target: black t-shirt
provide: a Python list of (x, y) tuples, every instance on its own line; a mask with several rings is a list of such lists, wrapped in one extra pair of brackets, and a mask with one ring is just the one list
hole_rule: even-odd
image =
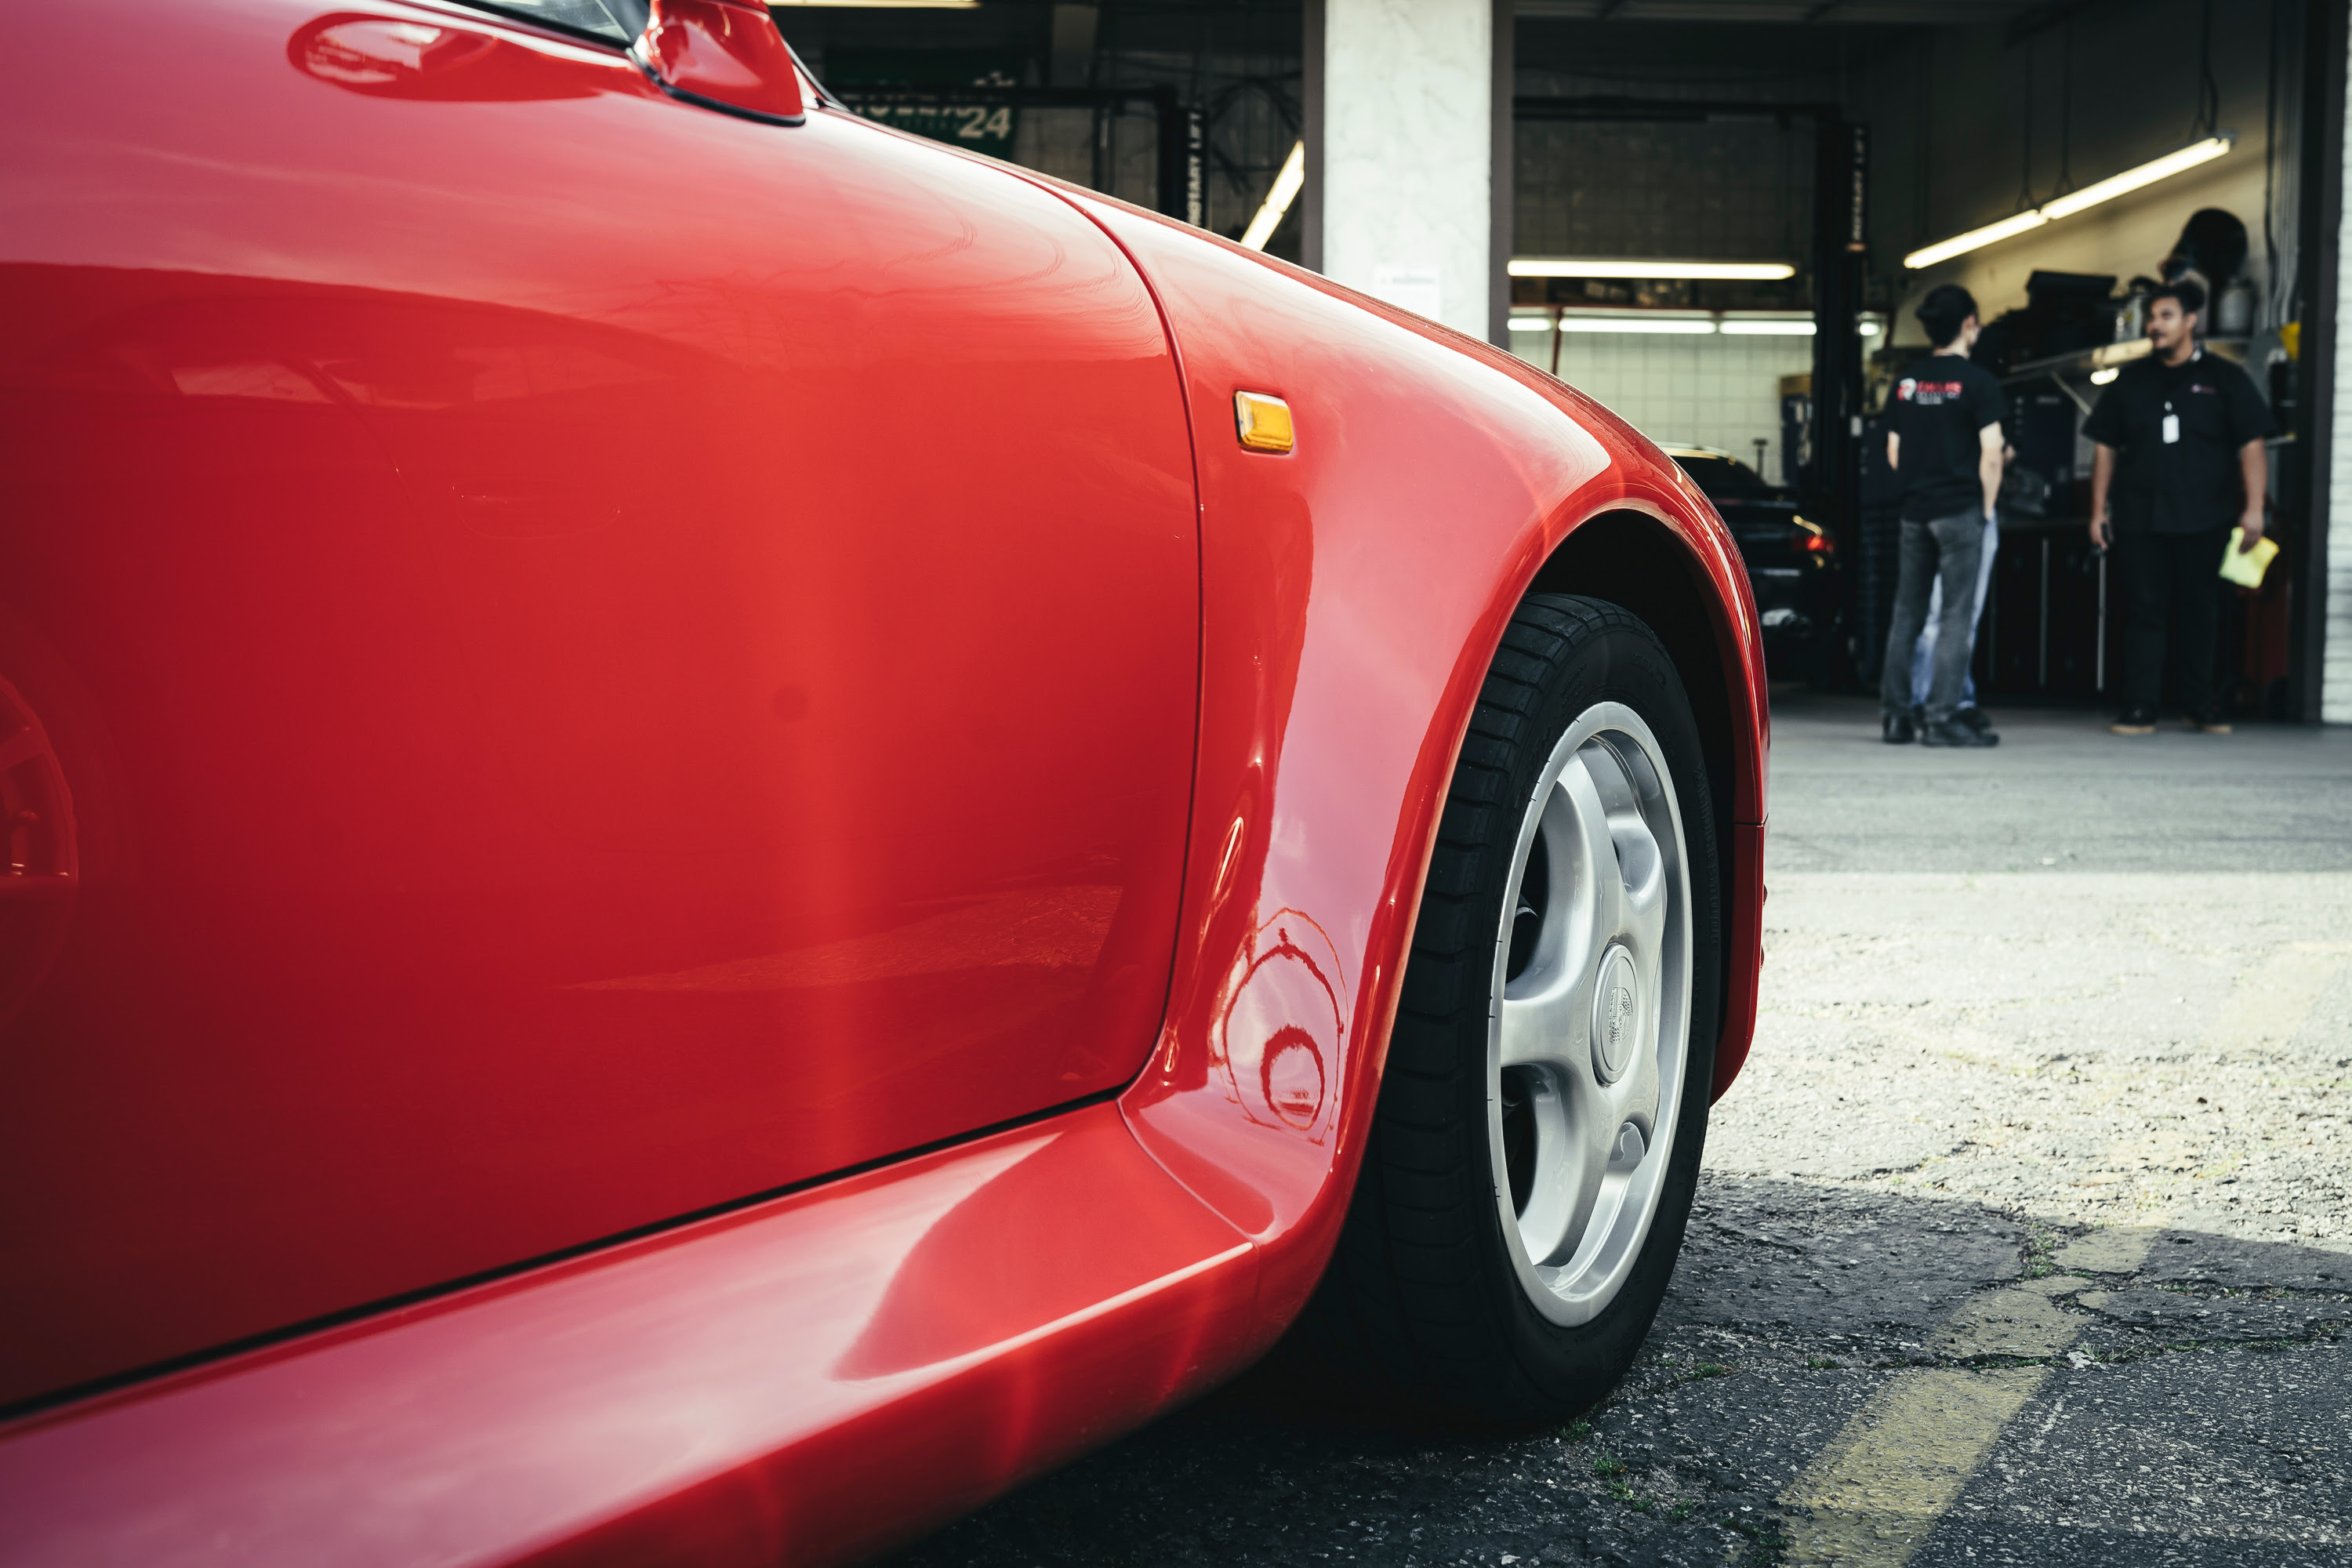
[(1909, 521), (1933, 521), (1983, 505), (1980, 431), (2004, 418), (2005, 400), (1996, 377), (1959, 355), (1937, 353), (1917, 362), (1896, 384), (1886, 407), (1887, 428), (1900, 439), (1895, 477), (1902, 491), (1901, 517)]
[[(2276, 426), (2249, 375), (2234, 363), (2201, 350), (2179, 366), (2168, 366), (2153, 354), (2124, 365), (2083, 426), (2086, 437), (2119, 454), (2109, 496), (2112, 519), (2118, 532), (2189, 533), (2225, 526), (2240, 518), (2245, 500), (2237, 452), (2247, 442), (2273, 435)], [(2176, 418), (2173, 441), (2165, 441), (2168, 417)]]

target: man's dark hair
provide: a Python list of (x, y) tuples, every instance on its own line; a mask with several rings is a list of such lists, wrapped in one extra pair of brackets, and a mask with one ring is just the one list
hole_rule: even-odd
[(2205, 289), (2194, 280), (2184, 279), (2162, 285), (2151, 292), (2148, 300), (2150, 307), (2158, 300), (2168, 299), (2176, 300), (2184, 315), (2194, 315), (2201, 311), (2207, 302)]
[(1948, 346), (1957, 339), (1967, 319), (1977, 312), (1977, 303), (1969, 292), (1959, 285), (1947, 283), (1930, 290), (1914, 314), (1928, 332), (1932, 346), (1939, 350)]

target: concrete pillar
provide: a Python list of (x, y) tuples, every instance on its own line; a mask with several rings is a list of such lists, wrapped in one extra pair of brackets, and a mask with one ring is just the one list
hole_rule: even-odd
[(1507, 132), (1510, 0), (1319, 0), (1319, 17), (1309, 15), (1309, 261), (1328, 276), (1486, 341), (1501, 338), (1507, 295), (1501, 270), (1508, 250), (1508, 158), (1496, 159), (1498, 121)]
[[(2325, 336), (2335, 363), (2326, 368), (2333, 380), (2326, 458), (2328, 472), (2313, 476), (2314, 485), (2326, 485), (2326, 502), (2313, 509), (2322, 559), (2305, 582), (2316, 578), (2324, 592), (2319, 679), (2319, 717), (2327, 723), (2352, 723), (2352, 336), (2337, 320)], [(2326, 129), (2341, 141), (2338, 200), (2328, 217), (2341, 226), (2344, 213), (2352, 211), (2352, 117), (2343, 114), (2344, 92), (2340, 77), (2331, 91), (2307, 96), (2305, 113), (2335, 113), (2338, 123)], [(2338, 269), (2333, 295), (2319, 303), (2338, 316), (2345, 300), (2352, 300), (2352, 246), (2338, 227), (2334, 259)], [(2340, 50), (2351, 46), (2340, 31), (2335, 41)], [(2315, 344), (2305, 363), (2315, 365)], [(2304, 327), (2309, 343), (2312, 324)], [(2352, 60), (2338, 61), (2352, 70)]]

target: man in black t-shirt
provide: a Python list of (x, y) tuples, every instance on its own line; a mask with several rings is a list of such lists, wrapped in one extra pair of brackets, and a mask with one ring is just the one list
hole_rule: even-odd
[(1917, 739), (1929, 745), (1985, 746), (1998, 744), (1998, 734), (1955, 720), (1972, 648), (1979, 561), (2002, 477), (2004, 398), (1995, 378), (1966, 358), (1979, 331), (1975, 302), (1965, 289), (1947, 283), (1930, 291), (1916, 312), (1936, 350), (1898, 381), (1887, 404), (1888, 457), (1902, 495), (1897, 585), (1882, 674), (1882, 735), (1891, 744), (1914, 740), (1910, 691), (1912, 655), (1939, 578), (1941, 608), (1931, 679)]
[(2267, 407), (2243, 369), (2199, 348), (2194, 338), (2204, 289), (2189, 280), (2158, 289), (2150, 298), (2147, 331), (2153, 353), (2123, 367), (2083, 426), (2095, 444), (2091, 537), (2103, 549), (2112, 543), (2124, 604), (2122, 711), (2112, 728), (2119, 734), (2147, 734), (2154, 730), (2163, 672), (2168, 611), (2173, 623), (2180, 692), (2193, 728), (2226, 734), (2231, 727), (2214, 689), (2216, 643), (2222, 595), (2219, 573), (2233, 522), (2244, 529), (2242, 548), (2250, 549), (2263, 535), (2267, 468), (2264, 440), (2276, 430)]

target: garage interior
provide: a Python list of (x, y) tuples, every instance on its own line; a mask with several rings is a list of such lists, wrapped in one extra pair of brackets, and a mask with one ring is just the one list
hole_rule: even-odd
[[(1974, 357), (2001, 377), (2011, 407), (2001, 549), (1978, 642), (1976, 677), (1989, 704), (2113, 705), (2120, 607), (2085, 534), (2090, 463), (2081, 421), (2121, 362), (2146, 352), (2138, 313), (2154, 281), (2190, 266), (2212, 286), (2205, 342), (2244, 364), (2273, 407), (2273, 532), (2284, 551), (2260, 590), (2231, 590), (2222, 648), (2230, 706), (2238, 718), (2352, 719), (2352, 679), (2327, 685), (2327, 501), (2346, 52), (2343, 9), (2318, 0), (1443, 0), (1384, 12), (1360, 0), (1111, 0), (1102, 5), (917, 3), (774, 5), (783, 33), (826, 87), (860, 113), (1178, 216), (1482, 334), (1607, 404), (1660, 443), (1735, 460), (1813, 526), (1811, 548), (1759, 573), (1828, 572), (1834, 593), (1784, 606), (1759, 576), (1775, 678), (1851, 690), (1874, 683), (1892, 593), (1895, 516), (1877, 419), (1892, 384), (1928, 347), (1912, 310), (1929, 288), (1958, 281), (1978, 299), (1987, 329)], [(1364, 234), (1410, 264), (1444, 246), (1412, 235), (1445, 225), (1407, 166), (1418, 156), (1446, 176), (1447, 104), (1491, 124), (1491, 159), (1455, 159), (1493, 232), (1484, 268), (1369, 264)], [(1402, 47), (1441, 105), (1348, 98), (1350, 61), (1394, 68)], [(1398, 164), (1392, 201), (1349, 195), (1349, 157)]]

